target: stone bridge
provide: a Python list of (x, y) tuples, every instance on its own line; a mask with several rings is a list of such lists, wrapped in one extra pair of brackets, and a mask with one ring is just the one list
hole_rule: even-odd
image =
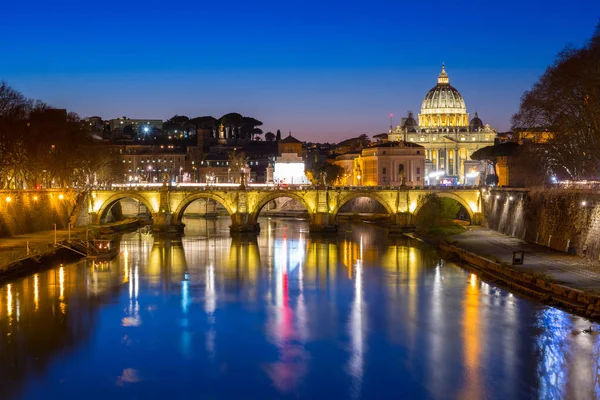
[(199, 199), (211, 199), (221, 204), (227, 211), (231, 218), (231, 232), (255, 232), (259, 230), (257, 219), (262, 208), (275, 198), (286, 197), (294, 199), (305, 207), (310, 217), (310, 230), (315, 232), (322, 231), (336, 231), (335, 219), (341, 207), (353, 199), (363, 197), (373, 199), (382, 205), (390, 215), (390, 231), (405, 231), (414, 226), (416, 216), (423, 205), (431, 198), (429, 195), (453, 199), (462, 205), (468, 213), (472, 224), (480, 224), (482, 217), (482, 208), (481, 195), (478, 189), (457, 187), (420, 189), (379, 187), (268, 187), (221, 187), (217, 186), (181, 187), (163, 185), (162, 187), (133, 187), (91, 190), (87, 198), (88, 211), (92, 223), (100, 223), (114, 204), (122, 199), (129, 198), (143, 203), (152, 214), (155, 230), (175, 231), (183, 228), (182, 219), (186, 209), (191, 203)]

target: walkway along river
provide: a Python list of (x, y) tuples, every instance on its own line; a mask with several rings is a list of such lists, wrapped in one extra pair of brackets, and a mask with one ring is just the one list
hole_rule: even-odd
[[(0, 286), (0, 399), (77, 398), (185, 397), (202, 398), (498, 398), (598, 398), (599, 327), (566, 312), (534, 302), (482, 281), (478, 276), (439, 258), (435, 249), (407, 238), (390, 239), (382, 228), (366, 224), (344, 225), (335, 236), (321, 238), (309, 237), (307, 221), (288, 219), (260, 220), (262, 230), (257, 238), (230, 238), (227, 218), (186, 220), (186, 234), (182, 239), (162, 240), (147, 234), (135, 233), (123, 235), (120, 257), (109, 263), (94, 264), (84, 260), (72, 265), (60, 265)], [(593, 333), (581, 333), (592, 325)]]

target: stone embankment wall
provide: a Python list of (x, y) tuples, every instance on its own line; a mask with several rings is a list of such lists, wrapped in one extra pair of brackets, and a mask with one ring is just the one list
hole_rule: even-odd
[(600, 260), (600, 193), (588, 190), (533, 189), (529, 190), (507, 189), (495, 189), (483, 196), (485, 217), (488, 226), (502, 233), (520, 238), (530, 242), (537, 243), (561, 251), (567, 251), (596, 261)]
[(52, 230), (55, 223), (58, 229), (63, 229), (67, 227), (71, 217), (75, 210), (78, 201), (82, 195), (73, 190), (65, 190), (54, 189), (50, 190), (0, 190), (0, 237), (6, 237), (39, 231)]
[(448, 243), (442, 243), (439, 247), (442, 252), (455, 255), (473, 267), (484, 273), (488, 279), (501, 281), (505, 285), (516, 291), (520, 292), (551, 305), (557, 305), (579, 315), (600, 319), (600, 296), (552, 282), (543, 277), (514, 269), (509, 266), (490, 260), (480, 255), (472, 253)]

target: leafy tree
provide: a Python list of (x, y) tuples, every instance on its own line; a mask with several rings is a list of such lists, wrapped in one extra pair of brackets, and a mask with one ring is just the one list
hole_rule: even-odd
[(241, 122), (240, 131), (240, 138), (246, 139), (255, 137), (254, 135), (262, 134), (262, 130), (256, 127), (264, 125), (262, 122), (251, 117), (243, 117)]
[(423, 200), (423, 204), (416, 217), (416, 228), (418, 232), (427, 233), (433, 229), (442, 226), (452, 225), (453, 224), (452, 220), (456, 219), (461, 207), (459, 203), (452, 199), (438, 197), (434, 194), (426, 196)]
[(194, 125), (196, 128), (203, 129), (216, 129), (218, 124), (218, 123), (217, 119), (211, 116), (204, 116), (200, 117), (196, 117), (188, 121), (188, 124)]
[(267, 141), (271, 142), (275, 140), (276, 136), (275, 134), (269, 131), (270, 132), (265, 133), (264, 137), (266, 141)]
[(278, 129), (276, 133), (276, 140), (277, 142), (281, 141), (281, 131)]
[(201, 117), (197, 117), (192, 119), (188, 121), (188, 125), (191, 130), (204, 129), (212, 131), (212, 136), (215, 137), (218, 126), (218, 120), (211, 116), (203, 116)]
[(184, 116), (175, 115), (175, 116), (168, 120), (167, 122), (175, 123), (181, 125), (181, 126), (185, 125), (190, 119), (188, 118), (190, 117)]
[(237, 139), (239, 136), (239, 132), (241, 127), (243, 123), (243, 118), (244, 118), (241, 114), (237, 113), (230, 113), (222, 116), (219, 120), (219, 124), (223, 124), (226, 129), (229, 133), (230, 137)]
[(548, 175), (556, 175), (563, 178), (579, 179), (597, 176), (600, 172), (600, 67), (600, 23), (591, 38), (582, 48), (567, 47), (558, 55), (553, 65), (550, 66), (529, 91), (522, 96), (519, 111), (512, 117), (513, 129), (518, 131), (536, 129), (550, 132), (551, 136), (545, 145), (546, 149), (540, 156), (540, 162)]
[(360, 136), (353, 138), (347, 139), (337, 144), (337, 149), (343, 153), (350, 151), (358, 151), (364, 148), (369, 146), (370, 142), (369, 137), (365, 134), (361, 134)]
[(345, 172), (344, 168), (336, 164), (324, 162), (325, 163), (314, 163), (311, 168), (307, 170), (305, 174), (307, 178), (311, 183), (316, 184), (323, 184), (324, 180), (326, 185), (333, 185), (337, 184), (344, 175), (346, 171)]

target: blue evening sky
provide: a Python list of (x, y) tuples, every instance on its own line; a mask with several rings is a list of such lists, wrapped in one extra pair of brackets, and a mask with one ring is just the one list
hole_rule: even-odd
[(300, 140), (335, 141), (363, 133), (371, 135), (386, 131), (390, 113), (395, 113), (395, 124), (409, 109), (418, 114), (423, 96), (435, 84), (441, 63), (445, 62), (450, 81), (465, 97), (468, 112), (502, 131), (510, 127), (510, 116), (517, 110), (522, 92), (529, 88), (567, 44), (581, 45), (591, 36), (600, 16), (600, 0), (548, 1), (398, 1), (179, 1), (50, 1), (4, 0), (0, 6), (0, 78), (30, 97), (41, 99), (56, 107), (71, 109), (83, 117), (99, 115), (106, 119), (121, 117), (166, 119), (174, 115), (202, 116), (238, 112), (263, 120), (265, 130), (290, 131)]

